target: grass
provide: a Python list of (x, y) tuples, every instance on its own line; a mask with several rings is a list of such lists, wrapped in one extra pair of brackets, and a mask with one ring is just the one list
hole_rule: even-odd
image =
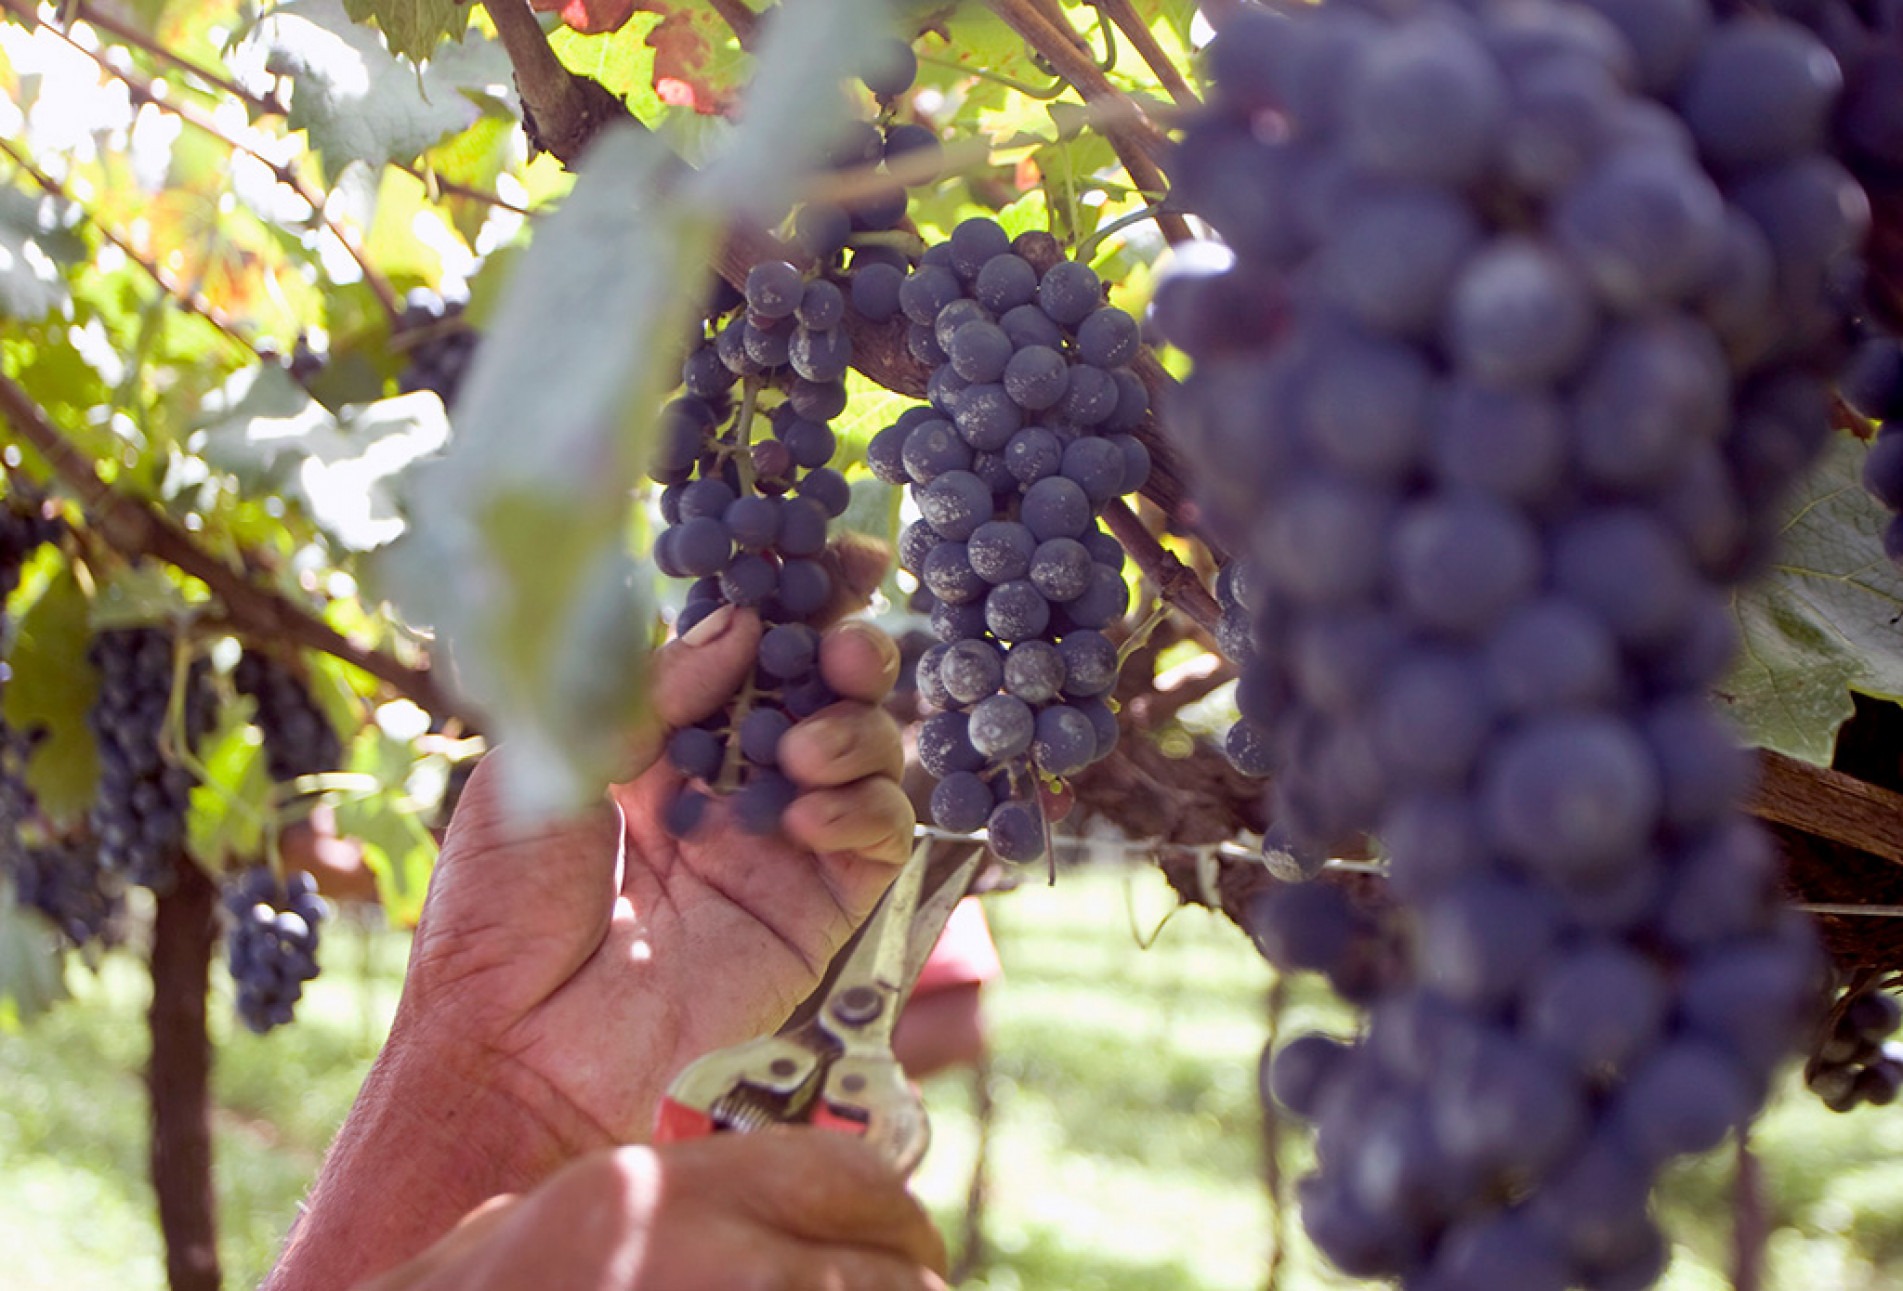
[[(1271, 1233), (1255, 1082), (1271, 975), (1234, 929), (1199, 910), (1180, 911), (1143, 950), (1170, 903), (1148, 871), (1067, 876), (1055, 890), (1032, 885), (988, 903), (1008, 977), (987, 997), (994, 1056), (984, 1264), (964, 1285), (974, 1291), (1250, 1291), (1262, 1287)], [(8, 1291), (158, 1290), (164, 1278), (144, 1160), (144, 984), (140, 968), (122, 957), (98, 974), (75, 971), (75, 999), (17, 1034), (0, 1034), (0, 1242)], [(230, 1287), (256, 1285), (374, 1054), (395, 1003), (407, 941), (400, 934), (343, 927), (327, 943), (327, 965), (294, 1026), (262, 1039), (231, 1028), (229, 998), (217, 999), (216, 1123), (222, 1254)], [(1775, 1220), (1766, 1285), (1774, 1291), (1874, 1291), (1903, 1283), (1903, 1111), (1870, 1110), (1839, 1117), (1793, 1089), (1754, 1132)], [(1732, 1163), (1724, 1153), (1674, 1173), (1662, 1207), (1678, 1246), (1664, 1291), (1728, 1288)], [(936, 1141), (915, 1185), (956, 1245), (980, 1132), (972, 1077), (954, 1072), (927, 1085)], [(1284, 1291), (1356, 1286), (1332, 1274), (1294, 1232), (1286, 1256)], [(1296, 985), (1283, 1024), (1290, 1031), (1344, 1026), (1344, 1014), (1311, 985)], [(1287, 1164), (1300, 1169), (1306, 1152), (1295, 1142)]]

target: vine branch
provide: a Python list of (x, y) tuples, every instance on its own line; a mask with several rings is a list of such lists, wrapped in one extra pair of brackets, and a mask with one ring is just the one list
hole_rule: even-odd
[(524, 123), (532, 148), (550, 153), (571, 167), (602, 127), (617, 119), (635, 120), (621, 101), (599, 83), (573, 73), (559, 61), (527, 0), (480, 0), (496, 27), (498, 36), (511, 63), (523, 107)]
[(309, 610), (292, 602), (274, 589), (253, 582), (198, 545), (185, 529), (144, 503), (120, 493), (99, 476), (94, 461), (65, 436), (24, 389), (0, 373), (0, 412), (46, 461), (60, 480), (76, 495), (92, 530), (129, 561), (150, 556), (202, 581), (224, 606), (230, 627), (239, 634), (263, 640), (287, 641), (334, 656), (378, 679), (432, 713), (447, 717), (462, 712), (429, 669), (412, 667), (383, 652), (349, 640)]
[(1103, 510), (1102, 517), (1108, 529), (1124, 547), (1145, 577), (1156, 586), (1162, 599), (1206, 631), (1214, 634), (1221, 614), (1220, 608), (1195, 571), (1166, 549), (1122, 499), (1113, 499)]
[(1108, 17), (1133, 45), (1142, 59), (1179, 107), (1186, 109), (1198, 108), (1202, 103), (1183, 75), (1158, 42), (1130, 0), (1092, 0), (1097, 8)]
[[(1135, 107), (1134, 100), (1113, 84), (1088, 51), (1082, 48), (1060, 11), (1047, 12), (1033, 0), (988, 0), (989, 6), (1092, 106), (1105, 102), (1119, 110), (1101, 128), (1137, 188), (1155, 199), (1167, 193), (1169, 187), (1158, 163), (1168, 144), (1162, 131)], [(1190, 240), (1193, 235), (1181, 214), (1161, 213), (1157, 222), (1171, 243)]]

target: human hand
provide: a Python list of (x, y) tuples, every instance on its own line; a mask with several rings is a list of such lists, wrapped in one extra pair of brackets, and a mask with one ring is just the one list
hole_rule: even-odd
[[(753, 667), (761, 626), (750, 612), (714, 616), (657, 654), (652, 672), (653, 720), (635, 739), (634, 775), (583, 819), (523, 828), (502, 807), (507, 748), (485, 758), (465, 789), (432, 880), (392, 1033), (333, 1149), (268, 1286), (274, 1291), (345, 1286), (418, 1253), (479, 1202), (498, 1193), (527, 1191), (583, 1153), (647, 1138), (659, 1098), (672, 1074), (703, 1052), (772, 1031), (811, 990), (839, 947), (870, 911), (911, 846), (913, 811), (896, 783), (902, 761), (897, 726), (876, 707), (897, 678), (897, 648), (869, 625), (843, 624), (824, 636), (819, 666), (840, 701), (791, 729), (779, 747), (781, 767), (802, 789), (770, 839), (740, 834), (717, 804), (691, 840), (673, 840), (659, 824), (679, 776), (658, 758), (668, 727), (694, 722), (724, 706)], [(862, 588), (876, 579), (884, 555), (847, 548), (841, 583)]]
[(611, 806), (582, 821), (522, 832), (501, 806), (506, 747), (478, 768), (457, 808), (419, 928), (403, 1007), (429, 1040), (484, 1081), (516, 1090), (571, 1137), (571, 1150), (645, 1139), (660, 1093), (675, 1070), (703, 1052), (772, 1031), (817, 984), (832, 956), (864, 918), (911, 847), (912, 811), (897, 783), (902, 761), (899, 731), (876, 706), (897, 677), (897, 651), (883, 634), (860, 622), (835, 627), (821, 641), (820, 670), (841, 701), (793, 727), (781, 744), (781, 767), (804, 790), (785, 814), (780, 835), (756, 838), (740, 831), (719, 803), (688, 840), (670, 838), (660, 819), (681, 778), (658, 754), (665, 730), (697, 722), (726, 703), (751, 668), (762, 626), (750, 612), (722, 612), (656, 657), (653, 691), (657, 727), (644, 733), (643, 772), (613, 792)]
[(361, 1291), (513, 1291), (550, 1285), (573, 1291), (729, 1291), (746, 1286), (794, 1291), (943, 1291), (944, 1249), (936, 1231), (893, 1173), (864, 1145), (833, 1134), (804, 1129), (716, 1138), (653, 1149), (635, 1147), (596, 1152), (570, 1165), (526, 1196), (495, 1199), (416, 1259), (361, 1287)]

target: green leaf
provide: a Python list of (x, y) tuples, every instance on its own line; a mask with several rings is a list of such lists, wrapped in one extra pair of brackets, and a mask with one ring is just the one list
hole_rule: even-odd
[(259, 733), (250, 723), (247, 704), (226, 706), (219, 729), (199, 748), (206, 779), (192, 790), (187, 824), (190, 853), (201, 864), (220, 869), (232, 869), (255, 863), (265, 855), (265, 827), (274, 809), (273, 786)]
[(622, 728), (637, 710), (650, 609), (625, 543), (631, 490), (647, 460), (653, 410), (674, 379), (682, 337), (704, 284), (708, 254), (723, 222), (706, 203), (691, 203), (667, 187), (672, 162), (657, 140), (635, 127), (605, 133), (585, 158), (572, 197), (545, 223), (509, 279), (463, 391), (452, 441), (445, 457), (418, 476), (413, 528), (381, 561), (381, 573), (413, 622), (433, 624), (454, 659), (464, 691), (484, 710), (495, 735), (525, 748), (517, 763), (537, 773), (513, 785), (518, 805), (536, 812), (568, 807), (589, 798), (614, 770)]
[(1720, 690), (1754, 743), (1820, 765), (1828, 765), (1837, 728), (1852, 714), (1851, 689), (1894, 700), (1903, 696), (1903, 575), (1883, 553), (1881, 533), (1890, 516), (1862, 488), (1859, 475), (1868, 447), (1848, 435), (1839, 436), (1795, 500), (1783, 532), (1778, 562), (1766, 576), (1733, 598), (1742, 637), (1741, 659)]
[(76, 236), (61, 229), (53, 200), (11, 187), (0, 188), (0, 318), (12, 321), (36, 321), (66, 306), (69, 296), (61, 267), (85, 263), (88, 257), (84, 246)]
[(374, 725), (362, 729), (350, 747), (349, 770), (375, 779), (381, 787), (374, 793), (346, 799), (336, 805), (336, 822), (339, 835), (359, 842), (377, 885), (379, 902), (393, 925), (412, 926), (417, 922), (438, 849), (408, 788), (420, 766), (442, 761), (434, 757), (417, 758), (407, 743), (390, 738)]
[(403, 496), (410, 467), (444, 447), (449, 427), (439, 398), (424, 392), (346, 407), (340, 417), (319, 405), (276, 364), (261, 364), (236, 373), (221, 390), (206, 399), (200, 426), (199, 452), (215, 468), (233, 474), (246, 492), (272, 492), (301, 502), (308, 515), (334, 539), (351, 550), (367, 551), (395, 539), (404, 529)]
[(10, 1029), (11, 1025), (37, 1016), (66, 996), (62, 957), (56, 935), (38, 915), (18, 906), (11, 882), (0, 882), (0, 1029)]
[[(263, 47), (268, 67), (293, 79), (290, 127), (304, 130), (333, 175), (355, 160), (379, 167), (391, 161), (408, 162), (443, 140), (473, 126), (483, 111), (464, 91), (482, 94), (490, 85), (511, 83), (512, 70), (499, 44), (477, 39), (446, 47), (421, 69), (401, 61), (391, 51), (408, 52), (394, 35), (388, 49), (375, 32), (351, 22), (341, 0), (293, 0), (260, 21), (251, 39)], [(379, 0), (377, 11), (406, 9), (432, 10), (450, 0)], [(422, 31), (405, 27), (406, 38)]]
[(373, 18), (383, 32), (393, 53), (419, 63), (430, 57), (444, 40), (461, 41), (468, 27), (472, 5), (461, 0), (345, 0), (345, 8), (353, 22), (363, 23)]
[(28, 760), (26, 778), (44, 813), (58, 826), (69, 826), (82, 820), (93, 799), (98, 777), (97, 749), (85, 717), (97, 694), (98, 675), (85, 656), (91, 633), (91, 605), (68, 564), (63, 566), (21, 618), (8, 662), (13, 673), (0, 698), (8, 724), (19, 731), (43, 730), (45, 735)]

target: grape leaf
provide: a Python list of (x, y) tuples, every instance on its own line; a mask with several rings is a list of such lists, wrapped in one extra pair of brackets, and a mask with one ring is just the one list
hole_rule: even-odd
[[(293, 0), (273, 11), (256, 26), (249, 40), (261, 45), (269, 69), (294, 78), (289, 125), (307, 132), (312, 147), (334, 175), (356, 160), (376, 167), (392, 161), (406, 162), (475, 124), (484, 110), (466, 91), (486, 100), (490, 86), (511, 84), (512, 70), (499, 44), (490, 40), (469, 40), (444, 48), (422, 68), (401, 62), (374, 30), (352, 23), (341, 0)], [(388, 7), (397, 8), (423, 0), (388, 0)]]
[(364, 862), (376, 882), (379, 903), (393, 926), (412, 927), (417, 923), (437, 853), (436, 843), (425, 824), (425, 807), (409, 791), (421, 768), (429, 766), (433, 773), (442, 759), (432, 754), (419, 759), (410, 744), (373, 725), (363, 728), (352, 743), (347, 761), (351, 772), (374, 779), (380, 786), (376, 793), (348, 797), (336, 805), (337, 833), (362, 845)]
[(222, 710), (220, 727), (200, 745), (200, 761), (208, 778), (192, 789), (187, 823), (190, 854), (198, 863), (220, 869), (235, 869), (255, 862), (264, 855), (265, 825), (273, 806), (273, 790), (261, 739), (250, 723), (247, 705), (231, 705)]
[[(542, 12), (559, 12), (564, 24), (574, 32), (604, 40), (624, 30), (638, 12), (656, 15), (658, 21), (643, 25), (641, 41), (652, 53), (645, 61), (652, 92), (662, 104), (690, 108), (704, 115), (723, 115), (731, 110), (746, 80), (750, 60), (730, 29), (710, 6), (685, 0), (532, 0), (531, 7)], [(595, 41), (557, 42), (558, 52), (566, 45), (585, 49)], [(624, 52), (612, 60), (617, 66), (629, 66), (631, 61)], [(585, 72), (589, 58), (584, 54), (579, 63), (568, 64)]]
[(462, 393), (450, 449), (419, 476), (412, 528), (381, 562), (382, 575), (414, 622), (433, 624), (450, 650), (463, 689), (484, 710), (496, 736), (518, 744), (527, 773), (512, 784), (524, 809), (549, 810), (579, 803), (614, 770), (622, 727), (636, 710), (649, 611), (626, 546), (630, 487), (644, 464), (651, 428), (631, 412), (654, 407), (671, 380), (690, 309), (703, 288), (707, 254), (721, 221), (667, 189), (672, 160), (658, 140), (633, 127), (618, 127), (596, 140), (568, 201), (545, 222), (506, 285)]
[(0, 188), (0, 316), (13, 321), (39, 320), (65, 305), (68, 292), (60, 266), (86, 262), (87, 254), (83, 243), (71, 232), (60, 230), (51, 198), (37, 198), (15, 187)]
[(346, 10), (353, 22), (364, 23), (373, 19), (382, 31), (392, 52), (418, 63), (430, 58), (444, 40), (461, 41), (468, 27), (472, 6), (458, 0), (344, 0)]
[(45, 815), (62, 828), (82, 820), (93, 799), (98, 777), (97, 747), (85, 719), (97, 692), (98, 676), (85, 657), (91, 634), (90, 605), (69, 564), (65, 562), (23, 614), (8, 659), (12, 676), (0, 697), (7, 723), (17, 730), (46, 732), (27, 762), (27, 781)]
[(1851, 689), (1886, 698), (1903, 698), (1903, 574), (1883, 555), (1881, 533), (1890, 516), (1861, 486), (1860, 473), (1867, 447), (1851, 436), (1841, 434), (1793, 502), (1776, 566), (1758, 582), (1736, 594), (1733, 602), (1743, 642), (1739, 661), (1719, 691), (1754, 743), (1820, 765), (1829, 765), (1836, 730), (1852, 713)]
[(692, 312), (703, 296), (714, 239), (738, 216), (756, 218), (785, 208), (835, 133), (843, 109), (836, 82), (877, 39), (880, 0), (810, 0), (799, 21), (774, 24), (763, 43), (742, 124), (729, 148), (702, 171), (685, 174), (660, 140), (630, 123), (611, 128), (591, 146), (569, 199), (542, 226), (506, 285), (460, 397), (451, 443), (442, 458), (417, 474), (411, 529), (379, 561), (380, 576), (411, 622), (434, 625), (464, 692), (485, 715), (486, 732), (513, 746), (508, 793), (515, 808), (534, 815), (589, 802), (618, 767), (625, 724), (639, 712), (652, 609), (645, 576), (628, 551), (632, 489), (649, 457), (654, 410), (675, 380)]
[(266, 491), (297, 500), (316, 523), (341, 544), (353, 550), (368, 550), (394, 539), (403, 530), (402, 495), (407, 471), (418, 461), (442, 448), (449, 430), (439, 398), (424, 392), (346, 407), (339, 417), (317, 403), (277, 364), (262, 364), (238, 372), (204, 404), (202, 456), (216, 468), (231, 473), (247, 491)]
[(63, 973), (63, 957), (59, 954), (57, 938), (45, 921), (34, 913), (18, 906), (11, 882), (0, 882), (0, 1030), (10, 1030), (19, 1022), (37, 1016), (67, 995)]

